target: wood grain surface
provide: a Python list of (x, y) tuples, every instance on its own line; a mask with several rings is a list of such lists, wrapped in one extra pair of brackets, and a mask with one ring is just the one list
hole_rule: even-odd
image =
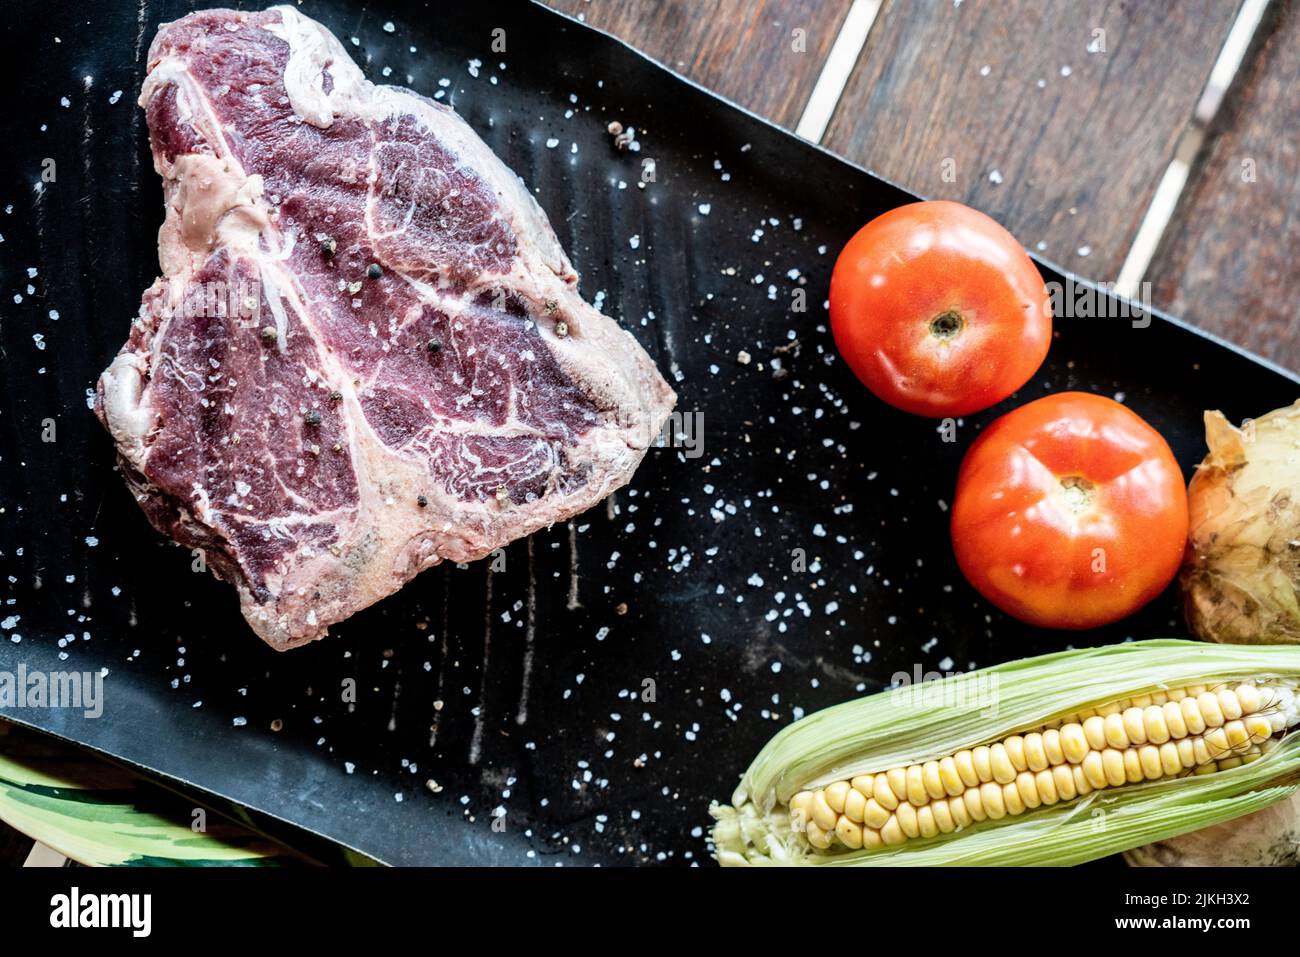
[(796, 125), (852, 0), (590, 0), (547, 0), (551, 6), (621, 38), (664, 65), (772, 121), (791, 129)]
[(1154, 286), (1155, 303), (1291, 369), (1300, 368), (1300, 310), (1294, 288), (1300, 278), (1300, 4), (1290, 0), (1277, 4), (1258, 51), (1248, 59), (1188, 183), (1182, 202), (1147, 273)]
[(1220, 0), (1187, 0), (1179, 4), (1057, 0), (885, 0), (824, 141), (832, 149), (925, 196), (963, 201), (996, 217), (1025, 244), (1067, 268), (1097, 280), (1114, 281), (1157, 184), (1189, 119), (1234, 17), (1237, 3)]

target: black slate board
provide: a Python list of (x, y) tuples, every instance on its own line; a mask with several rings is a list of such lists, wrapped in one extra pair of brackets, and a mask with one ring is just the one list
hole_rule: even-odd
[[(135, 99), (156, 25), (194, 8), (182, 2), (10, 2), (0, 54), (13, 94), (0, 120), (0, 671), (108, 669), (102, 718), (65, 710), (9, 710), (2, 714), (327, 835), (391, 863), (704, 863), (708, 801), (726, 796), (761, 743), (793, 717), (879, 687), (897, 671), (959, 670), (1056, 648), (1181, 632), (1173, 591), (1130, 620), (1086, 635), (1035, 632), (996, 613), (962, 580), (950, 552), (945, 510), (961, 455), (984, 423), (1016, 404), (1064, 388), (1118, 395), (1165, 434), (1188, 471), (1203, 452), (1200, 410), (1219, 406), (1234, 420), (1293, 401), (1298, 380), (1160, 316), (1146, 329), (1124, 320), (1062, 320), (1048, 363), (1018, 397), (961, 425), (956, 443), (943, 442), (933, 422), (901, 415), (870, 397), (834, 353), (823, 303), (836, 250), (866, 220), (913, 197), (676, 78), (617, 41), (535, 5), (304, 2), (299, 9), (331, 26), (376, 81), (396, 82), (452, 103), (534, 190), (583, 276), (581, 289), (637, 336), (678, 388), (682, 414), (703, 417), (703, 455), (659, 448), (609, 505), (506, 549), (505, 569), (437, 567), (312, 647), (279, 656), (244, 626), (231, 588), (191, 569), (189, 555), (158, 538), (115, 473), (110, 442), (87, 408), (86, 393), (125, 337), (143, 289), (154, 279), (161, 195)], [(637, 129), (640, 152), (617, 152), (605, 128), (613, 118)], [(355, 707), (341, 700), (345, 679), (357, 682)], [(654, 161), (654, 181), (638, 187), (647, 158)]]

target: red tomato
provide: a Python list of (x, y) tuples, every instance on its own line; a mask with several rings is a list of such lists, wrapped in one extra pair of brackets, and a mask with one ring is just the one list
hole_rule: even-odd
[(1042, 364), (1050, 345), (1052, 313), (1049, 294), (1036, 266), (1010, 233), (988, 216), (955, 202), (931, 201), (902, 206), (873, 219), (848, 242), (835, 264), (830, 287), (830, 314), (836, 346), (860, 380), (881, 399), (905, 411), (932, 417), (954, 417), (979, 411), (999, 402), (1024, 385)]
[(959, 473), (951, 526), (956, 557), (965, 576), (990, 601), (1015, 618), (1044, 627), (1080, 629), (1104, 625), (1129, 615), (1163, 591), (1179, 567), (1188, 533), (1188, 502), (1182, 473), (1164, 438), (1134, 412), (1107, 397), (1069, 391), (1035, 400), (995, 420), (968, 450)]

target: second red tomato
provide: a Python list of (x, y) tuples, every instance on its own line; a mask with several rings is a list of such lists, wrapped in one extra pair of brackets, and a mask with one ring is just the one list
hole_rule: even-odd
[(989, 425), (971, 447), (961, 465), (950, 528), (957, 559), (965, 576), (987, 599), (1019, 620), (1045, 627), (1079, 629), (1102, 626), (1129, 615), (1162, 592), (1179, 568), (1188, 534), (1188, 506), (1183, 474), (1162, 435), (1127, 407), (1103, 396), (1076, 392), (1054, 394), (1019, 407)]
[(1043, 362), (1051, 341), (1051, 298), (1035, 265), (1011, 234), (988, 216), (955, 202), (931, 201), (902, 206), (873, 219), (848, 242), (835, 264), (830, 287), (830, 315), (837, 348), (858, 377), (881, 399), (905, 411), (932, 417), (953, 417), (973, 413), (1003, 400), (1026, 383)]

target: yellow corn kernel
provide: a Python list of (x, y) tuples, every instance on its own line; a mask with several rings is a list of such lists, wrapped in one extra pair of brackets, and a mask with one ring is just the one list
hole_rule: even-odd
[(1101, 752), (1103, 772), (1107, 783), (1111, 786), (1118, 786), (1126, 782), (1126, 776), (1123, 755), (1120, 751), (1112, 748), (1107, 748)]
[(1104, 717), (1105, 744), (1113, 748), (1122, 749), (1128, 746), (1129, 738), (1126, 732), (1122, 715), (1118, 713), (1113, 713)]
[(896, 809), (899, 802), (884, 774), (877, 774), (874, 779), (873, 786), (873, 800), (886, 810), (891, 811)]
[(1043, 732), (1042, 738), (1044, 750), (1050, 765), (1055, 766), (1065, 764), (1066, 758), (1062, 746), (1060, 730), (1049, 728)]
[(1095, 750), (1101, 750), (1106, 747), (1105, 722), (1102, 717), (1094, 715), (1083, 722), (1083, 729), (1088, 745)]
[(826, 802), (833, 811), (838, 814), (843, 814), (847, 794), (851, 787), (847, 781), (838, 781), (824, 789)]
[(818, 826), (814, 821), (809, 821), (806, 828), (805, 837), (813, 847), (820, 849), (828, 849), (832, 843), (831, 835)]
[(1164, 717), (1163, 709), (1154, 704), (1144, 709), (1143, 716), (1147, 739), (1152, 744), (1161, 745), (1170, 739), (1170, 733)]
[(833, 831), (838, 819), (838, 814), (830, 807), (824, 790), (820, 790), (813, 795), (811, 807), (811, 819), (824, 831)]
[(1219, 703), (1218, 695), (1207, 691), (1197, 696), (1197, 702), (1207, 727), (1212, 728), (1221, 727), (1226, 720)]
[(947, 791), (940, 775), (940, 765), (938, 761), (930, 761), (922, 765), (922, 780), (928, 797), (933, 801), (946, 796)]
[(1198, 698), (1190, 695), (1178, 703), (1185, 723), (1190, 734), (1202, 734), (1206, 729), (1206, 724), (1201, 712)]
[(1056, 783), (1056, 777), (1053, 770), (1045, 769), (1034, 773), (1034, 783), (1041, 804), (1050, 805), (1055, 803), (1061, 798)]
[(994, 781), (999, 784), (1005, 784), (1014, 780), (1016, 772), (1010, 760), (1003, 742), (997, 742), (990, 747), (990, 764)]
[(952, 814), (948, 799), (936, 799), (929, 806), (938, 830), (945, 834), (953, 832), (957, 826)]
[(1158, 746), (1148, 744), (1141, 746), (1138, 750), (1139, 759), (1145, 778), (1149, 780), (1156, 780), (1163, 776), (1163, 769)]
[(1130, 744), (1139, 745), (1147, 742), (1143, 709), (1136, 707), (1130, 707), (1123, 712), (1122, 717), (1126, 735)]
[(1166, 775), (1172, 776), (1182, 770), (1182, 765), (1177, 745), (1172, 742), (1166, 742), (1158, 746), (1163, 770)]
[(899, 797), (905, 797), (906, 801), (917, 806), (924, 804), (929, 800), (923, 781), (922, 766), (913, 764), (907, 768), (905, 774), (905, 782), (906, 794)]
[(1011, 735), (1003, 742), (1008, 759), (1017, 774), (1028, 769), (1028, 762), (1025, 750), (1023, 737), (1019, 735)]
[(859, 849), (863, 843), (863, 832), (861, 827), (846, 816), (841, 816), (835, 828), (835, 834), (842, 844), (851, 849)]
[(954, 755), (954, 761), (959, 775), (966, 788), (976, 787), (981, 782), (974, 764), (972, 750), (965, 749)]
[(1052, 767), (1052, 779), (1060, 799), (1067, 801), (1074, 799), (1078, 794), (1075, 784), (1073, 766), (1063, 764)]
[(891, 812), (879, 803), (874, 797), (867, 800), (864, 810), (863, 823), (870, 828), (880, 830), (891, 817)]
[[(951, 816), (956, 825), (963, 828), (971, 826), (974, 821), (963, 797), (952, 797), (946, 802)], [(971, 793), (976, 790), (973, 788), (964, 793)]]
[(1107, 781), (1101, 751), (1091, 750), (1085, 755), (1081, 767), (1090, 786), (1094, 789), (1101, 789), (1107, 787)]
[(1138, 783), (1145, 779), (1137, 748), (1128, 748), (1121, 752), (1126, 776), (1126, 783)]
[(921, 838), (929, 838), (935, 836), (940, 832), (931, 805), (927, 804), (917, 810), (917, 820)]
[(1043, 734), (1036, 732), (1032, 732), (1024, 736), (1024, 752), (1028, 770), (1035, 773), (1042, 771), (1049, 767), (1050, 763), (1043, 741)]
[(1171, 700), (1164, 705), (1162, 709), (1164, 721), (1172, 739), (1180, 739), (1186, 737), (1189, 732), (1179, 703)]
[(1003, 804), (1007, 815), (1016, 816), (1024, 812), (1026, 808), (1021, 797), (1015, 781), (1001, 786)]
[(903, 833), (909, 838), (919, 837), (920, 831), (916, 806), (905, 802), (900, 804), (894, 815)]
[(984, 811), (988, 818), (995, 820), (1001, 819), (1006, 813), (1006, 808), (1001, 787), (997, 783), (988, 782), (981, 785), (980, 792)]
[(887, 782), (897, 799), (901, 802), (906, 800), (907, 793), (906, 768), (897, 767), (892, 768), (885, 772), (885, 777)]
[(1233, 720), (1241, 718), (1243, 714), (1239, 700), (1234, 690), (1222, 687), (1216, 694), (1220, 707), (1226, 719)]
[(961, 793), (966, 787), (960, 774), (955, 758), (951, 756), (946, 756), (939, 761), (939, 776), (947, 796), (954, 796)]
[(864, 821), (866, 804), (867, 800), (860, 791), (851, 787), (844, 801), (844, 809), (842, 813), (855, 823), (861, 825)]
[(1061, 732), (1061, 742), (1064, 755), (1071, 764), (1079, 764), (1089, 752), (1089, 745), (1081, 725), (1073, 723), (1062, 727)]
[(1025, 808), (1031, 809), (1039, 807), (1042, 802), (1039, 795), (1038, 784), (1034, 773), (1027, 770), (1018, 774), (1014, 785)]

